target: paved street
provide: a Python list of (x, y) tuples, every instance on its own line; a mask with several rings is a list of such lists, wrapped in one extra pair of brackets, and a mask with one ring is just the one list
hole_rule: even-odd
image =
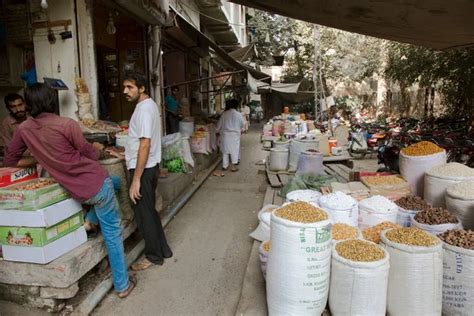
[(169, 242), (174, 252), (174, 258), (165, 261), (164, 266), (156, 266), (149, 270), (137, 273), (138, 285), (129, 298), (121, 300), (111, 293), (95, 311), (95, 315), (234, 315), (239, 299), (243, 279), (252, 244), (252, 240), (248, 236), (257, 223), (256, 214), (262, 204), (266, 182), (264, 174), (257, 172), (260, 167), (254, 163), (267, 155), (260, 148), (259, 137), (260, 129), (253, 130), (242, 138), (242, 158), (239, 173), (226, 172), (224, 177), (210, 177), (168, 226), (166, 230)]

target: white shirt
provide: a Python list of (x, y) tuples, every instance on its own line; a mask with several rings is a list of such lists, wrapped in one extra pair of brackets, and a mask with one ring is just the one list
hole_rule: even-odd
[(250, 115), (250, 110), (249, 106), (246, 105), (242, 107), (241, 112), (242, 113), (246, 115)]
[(217, 126), (217, 131), (220, 132), (232, 132), (239, 133), (239, 136), (244, 124), (243, 117), (241, 113), (240, 113), (234, 109), (229, 109), (231, 110), (224, 111), (219, 120)]
[(149, 98), (142, 101), (137, 104), (129, 123), (129, 135), (125, 152), (126, 163), (128, 169), (135, 169), (136, 167), (140, 138), (146, 138), (151, 140), (149, 156), (145, 168), (150, 168), (155, 166), (161, 162), (161, 119), (159, 110), (157, 104), (150, 98)]

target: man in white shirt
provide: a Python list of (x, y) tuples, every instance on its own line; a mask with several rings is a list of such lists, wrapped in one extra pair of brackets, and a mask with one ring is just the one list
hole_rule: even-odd
[(173, 254), (167, 243), (159, 214), (155, 209), (155, 193), (159, 171), (159, 164), (161, 160), (161, 121), (159, 109), (156, 103), (145, 93), (146, 79), (144, 75), (139, 73), (131, 73), (126, 75), (123, 83), (125, 98), (136, 105), (134, 112), (129, 123), (129, 135), (127, 145), (125, 149), (125, 156), (127, 167), (130, 173), (131, 183), (129, 193), (137, 224), (145, 240), (145, 259), (130, 266), (132, 270), (144, 270), (155, 264), (162, 265), (165, 258), (170, 258)]
[(234, 99), (226, 101), (226, 109), (222, 114), (217, 125), (217, 131), (220, 135), (220, 147), (223, 157), (223, 169), (226, 170), (229, 166), (229, 156), (230, 156), (232, 165), (230, 170), (234, 172), (238, 170), (236, 166), (238, 164), (240, 148), (240, 138), (244, 124), (244, 120), (242, 114), (237, 111), (238, 101)]

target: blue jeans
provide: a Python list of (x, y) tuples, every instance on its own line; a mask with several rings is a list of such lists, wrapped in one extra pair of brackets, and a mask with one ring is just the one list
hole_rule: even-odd
[(116, 198), (111, 177), (107, 177), (104, 182), (99, 192), (94, 197), (82, 203), (85, 204), (92, 205), (100, 225), (104, 241), (108, 254), (115, 291), (122, 292), (128, 288), (129, 282), (122, 238), (122, 228), (120, 223), (120, 219), (118, 202)]
[[(90, 210), (87, 213), (85, 217), (85, 220), (93, 224), (97, 225), (99, 224), (99, 220), (96, 214), (95, 208), (93, 205)], [(110, 176), (109, 176), (112, 181), (113, 187), (115, 191), (119, 191), (120, 189), (121, 184), (121, 180), (119, 176), (116, 176), (112, 175)]]

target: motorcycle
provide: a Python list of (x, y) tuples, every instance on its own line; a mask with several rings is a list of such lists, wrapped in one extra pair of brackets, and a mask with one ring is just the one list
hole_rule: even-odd
[(377, 153), (379, 148), (383, 143), (386, 137), (385, 133), (368, 134), (368, 138), (366, 138), (366, 133), (359, 131), (355, 132), (351, 132), (350, 140), (348, 150), (349, 154), (353, 157), (357, 159), (362, 159), (368, 154), (372, 154)]

